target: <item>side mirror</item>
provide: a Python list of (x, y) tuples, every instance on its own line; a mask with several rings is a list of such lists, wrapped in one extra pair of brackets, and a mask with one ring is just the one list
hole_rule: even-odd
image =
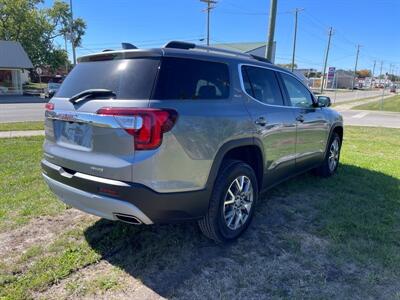
[(331, 106), (331, 101), (330, 97), (324, 96), (319, 96), (318, 95), (317, 100), (318, 107), (327, 107)]

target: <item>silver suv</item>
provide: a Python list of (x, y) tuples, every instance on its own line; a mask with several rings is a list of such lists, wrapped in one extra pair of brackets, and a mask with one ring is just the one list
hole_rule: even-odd
[(260, 192), (301, 173), (311, 170), (324, 177), (332, 175), (337, 170), (343, 134), (342, 117), (335, 111), (328, 108), (331, 99), (324, 97), (317, 98), (295, 75), (270, 63), (262, 58), (241, 53), (206, 47), (184, 42), (170, 42), (162, 48), (110, 51), (84, 56), (64, 81), (57, 93), (46, 106), (46, 135), (42, 165), (44, 179), (55, 194), (64, 202), (83, 211), (108, 219), (137, 224), (167, 223), (197, 219), (203, 234), (219, 242), (235, 239), (248, 227), (254, 213)]

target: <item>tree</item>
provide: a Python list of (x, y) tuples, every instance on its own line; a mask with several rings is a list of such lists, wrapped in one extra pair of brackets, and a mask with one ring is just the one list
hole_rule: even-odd
[(358, 70), (356, 73), (356, 75), (360, 78), (372, 77), (371, 76), (371, 71), (366, 69), (361, 69), (363, 70)]
[[(70, 35), (71, 16), (68, 4), (59, 0), (55, 1), (52, 7), (39, 9), (38, 5), (44, 2), (41, 0), (0, 0), (0, 39), (16, 41), (20, 42), (26, 51), (34, 66), (49, 66), (53, 70), (65, 65), (67, 63), (68, 57), (65, 51), (56, 46), (55, 39), (62, 36), (69, 37)], [(75, 46), (79, 46), (85, 31), (86, 26), (84, 20), (77, 18), (72, 23), (72, 31), (75, 37)]]
[(79, 47), (82, 41), (82, 37), (85, 33), (86, 25), (83, 19), (79, 18), (75, 19), (71, 22), (72, 17), (71, 14), (69, 4), (60, 0), (56, 0), (51, 8), (47, 9), (47, 14), (49, 18), (49, 21), (52, 25), (54, 34), (52, 38), (63, 36), (71, 41), (71, 33), (74, 37), (74, 46)]

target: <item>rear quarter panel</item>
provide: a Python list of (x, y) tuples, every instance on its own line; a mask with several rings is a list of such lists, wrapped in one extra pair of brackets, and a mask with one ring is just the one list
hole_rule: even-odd
[(146, 153), (136, 153), (133, 169), (133, 179), (147, 185), (152, 185), (155, 190), (162, 192), (167, 192), (197, 190), (205, 188), (215, 156), (220, 148), (226, 143), (233, 140), (252, 137), (253, 126), (240, 94), (237, 98), (233, 95), (232, 99), (222, 100), (166, 100), (160, 101), (154, 100), (150, 101), (150, 106), (156, 108), (173, 108), (179, 113), (178, 119), (171, 132), (165, 133), (162, 145), (149, 160)]

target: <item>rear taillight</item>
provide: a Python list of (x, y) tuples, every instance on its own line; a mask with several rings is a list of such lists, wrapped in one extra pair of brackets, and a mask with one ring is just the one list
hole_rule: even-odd
[(175, 110), (167, 109), (162, 109), (148, 108), (144, 109), (140, 108), (127, 108), (105, 107), (98, 110), (96, 114), (105, 115), (112, 115), (126, 132), (135, 137), (134, 138), (135, 150), (148, 150), (157, 148), (162, 144), (163, 133), (170, 131), (176, 122), (177, 117), (177, 113)]
[(45, 106), (45, 110), (49, 110), (48, 111), (54, 110), (54, 103), (46, 103)]

